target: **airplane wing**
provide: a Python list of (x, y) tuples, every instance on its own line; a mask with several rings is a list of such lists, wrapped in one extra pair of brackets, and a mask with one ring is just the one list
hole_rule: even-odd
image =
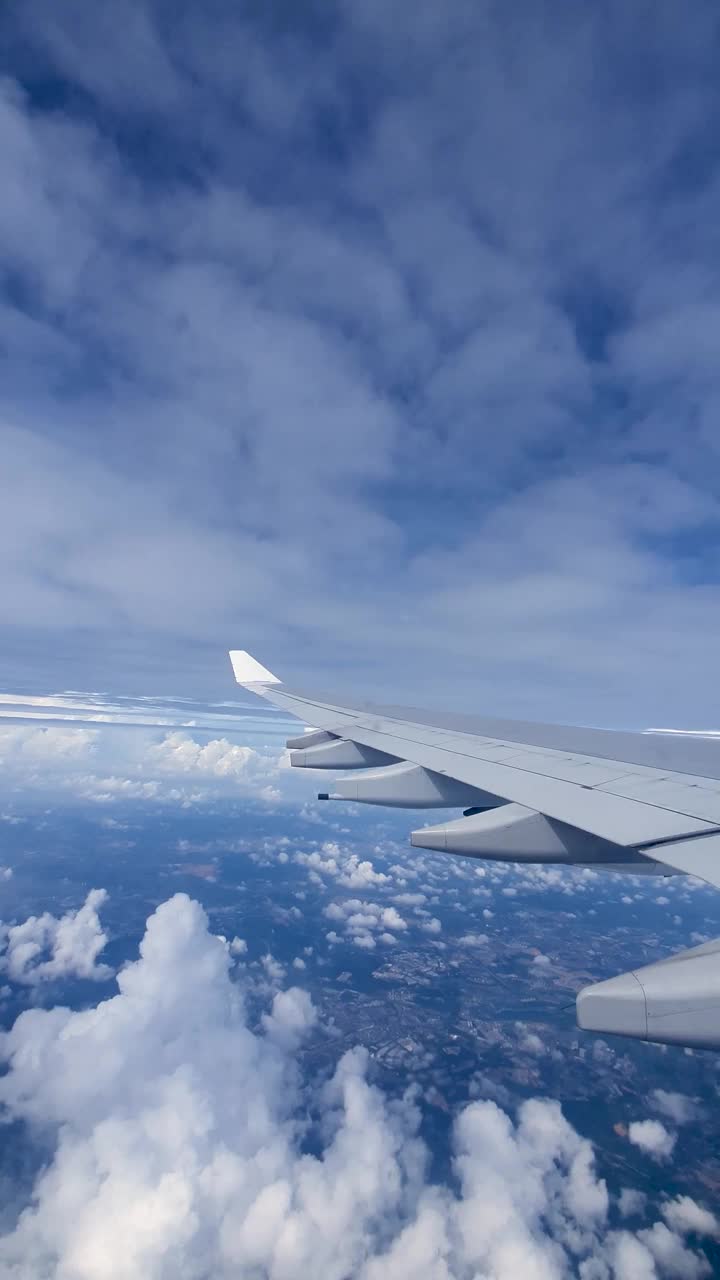
[[(569, 864), (653, 874), (688, 873), (720, 887), (720, 742), (700, 738), (546, 725), (391, 707), (347, 706), (289, 688), (244, 651), (230, 653), (237, 683), (315, 727), (311, 732), (288, 741), (293, 766), (350, 771), (320, 797), (410, 808), (461, 809), (463, 816), (411, 833), (412, 845), (482, 859)], [(586, 1029), (696, 1047), (720, 1047), (720, 941), (584, 989), (578, 996), (578, 1023)]]

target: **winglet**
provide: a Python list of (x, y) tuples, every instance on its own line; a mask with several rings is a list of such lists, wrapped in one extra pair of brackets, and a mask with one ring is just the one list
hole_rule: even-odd
[(249, 687), (283, 683), (274, 675), (264, 667), (247, 652), (235, 650), (229, 653), (236, 681), (243, 686)]

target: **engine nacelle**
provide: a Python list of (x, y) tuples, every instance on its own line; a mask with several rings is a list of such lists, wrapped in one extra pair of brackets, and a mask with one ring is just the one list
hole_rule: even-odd
[(325, 730), (308, 730), (304, 734), (286, 739), (286, 747), (289, 749), (304, 749), (332, 741), (337, 739), (338, 735)]
[(503, 803), (497, 797), (437, 772), (409, 763), (404, 762), (379, 769), (373, 769), (353, 777), (335, 779), (332, 792), (320, 794), (319, 799), (340, 800), (402, 808), (488, 808)]
[(416, 847), (441, 851), (468, 857), (507, 862), (549, 863), (597, 867), (629, 873), (673, 875), (668, 867), (644, 858), (633, 850), (622, 847), (515, 803), (509, 803), (488, 811), (471, 815), (445, 824), (419, 829), (411, 833), (411, 844)]
[(680, 953), (658, 962), (584, 988), (578, 993), (576, 1004), (578, 1025), (583, 1029), (604, 1034), (618, 1034), (652, 1042), (700, 1048), (720, 1048), (720, 938)]
[(368, 746), (344, 739), (337, 738), (327, 742), (323, 742), (318, 745), (290, 752), (290, 763), (294, 767), (325, 769), (361, 769), (397, 763), (397, 758)]

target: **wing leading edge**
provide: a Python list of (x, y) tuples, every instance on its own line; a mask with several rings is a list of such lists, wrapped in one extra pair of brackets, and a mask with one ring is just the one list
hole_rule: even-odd
[[(459, 716), (391, 707), (351, 707), (291, 689), (243, 650), (230, 653), (237, 683), (315, 727), (312, 733), (288, 741), (294, 767), (350, 770), (320, 798), (417, 808), (461, 808), (463, 817), (411, 833), (411, 844), (483, 859), (570, 864), (654, 874), (690, 873), (720, 888), (720, 748), (716, 742)], [(658, 1040), (698, 1045), (684, 1010), (680, 1018), (650, 1016), (647, 991), (661, 990), (663, 982), (633, 980), (612, 990), (613, 979), (580, 992), (577, 1016), (582, 1027)], [(718, 1031), (710, 1030), (711, 1042), (720, 1046), (720, 949), (696, 964), (691, 952), (682, 971), (687, 986), (702, 969), (701, 988), (706, 993), (709, 973), (718, 971), (714, 993), (709, 993)], [(644, 1001), (645, 1015), (623, 1020), (616, 1008), (626, 1008), (630, 993)], [(703, 1005), (702, 1042), (707, 1043), (708, 1015)]]

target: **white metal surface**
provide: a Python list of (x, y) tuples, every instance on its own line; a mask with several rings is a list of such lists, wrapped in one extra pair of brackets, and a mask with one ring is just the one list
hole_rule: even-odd
[(577, 1020), (580, 1028), (605, 1033), (616, 1033), (654, 1042), (717, 1049), (720, 1043), (720, 939), (582, 989), (577, 996)]
[[(262, 666), (243, 654), (237, 668), (252, 691), (320, 728), (336, 733), (341, 725), (343, 737), (525, 807), (625, 848), (640, 847), (648, 855), (720, 885), (720, 843), (684, 838), (710, 835), (720, 827), (720, 747), (719, 743), (651, 735), (483, 720), (475, 733), (469, 731), (470, 717), (441, 717), (418, 712), (422, 719), (412, 720), (408, 711), (352, 708), (294, 692), (271, 676), (262, 686), (255, 679)], [(504, 736), (491, 736), (488, 726), (501, 729)], [(692, 772), (694, 763), (703, 763), (702, 771)], [(616, 759), (610, 755), (613, 746), (619, 751)]]
[[(567, 823), (626, 847), (711, 831), (716, 824), (689, 813), (663, 807), (657, 797), (650, 803), (615, 795), (605, 790), (542, 772), (544, 756), (549, 759), (556, 774), (563, 756), (570, 772), (578, 766), (574, 753), (556, 751), (520, 752), (516, 744), (496, 742), (487, 747), (487, 739), (479, 739), (470, 734), (447, 732), (440, 746), (433, 729), (419, 723), (397, 720), (317, 701), (272, 685), (261, 696), (301, 717), (330, 729), (339, 723), (353, 740), (449, 776)], [(512, 759), (520, 755), (525, 767), (518, 768)], [(530, 756), (534, 769), (526, 768)]]
[(279, 684), (280, 680), (263, 666), (247, 652), (235, 650), (229, 654), (236, 680), (241, 685), (250, 687), (260, 684), (264, 685)]
[(326, 798), (402, 808), (448, 808), (491, 807), (499, 802), (496, 798), (445, 775), (433, 772), (416, 765), (401, 762), (381, 769), (369, 769), (347, 778), (334, 779)]

